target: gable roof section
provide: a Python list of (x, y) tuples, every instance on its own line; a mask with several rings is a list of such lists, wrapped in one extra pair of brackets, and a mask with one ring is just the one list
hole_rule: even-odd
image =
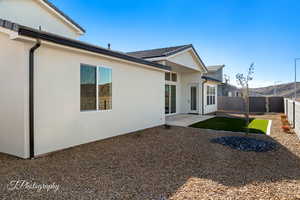
[(183, 50), (187, 49), (188, 48), (192, 46), (190, 45), (183, 45), (179, 46), (169, 47), (164, 48), (160, 48), (147, 50), (131, 52), (127, 52), (127, 54), (132, 56), (145, 59), (150, 58), (162, 57), (171, 55)]
[(13, 31), (19, 34), (19, 35), (42, 40), (53, 43), (69, 47), (87, 51), (95, 53), (113, 57), (128, 61), (150, 66), (150, 67), (158, 69), (167, 71), (171, 71), (171, 67), (157, 63), (138, 58), (130, 56), (126, 54), (115, 51), (114, 51), (97, 46), (76, 40), (64, 37), (54, 34), (42, 31), (24, 26), (4, 20), (0, 19), (0, 27)]
[(192, 49), (192, 50), (203, 67), (206, 72), (208, 71), (204, 63), (195, 49), (192, 44), (187, 44), (189, 45), (185, 45), (170, 47), (154, 49), (139, 51), (131, 52), (127, 52), (127, 54), (138, 58), (147, 59), (158, 58), (162, 58), (162, 59), (176, 54), (186, 50), (188, 49)]
[(46, 6), (51, 9), (60, 17), (67, 21), (71, 24), (77, 29), (81, 32), (84, 33), (86, 32), (80, 25), (73, 20), (67, 15), (59, 9), (52, 3), (48, 0), (37, 0), (42, 3)]
[(210, 72), (214, 72), (220, 69), (225, 67), (225, 65), (216, 65), (212, 66), (207, 66), (208, 71)]

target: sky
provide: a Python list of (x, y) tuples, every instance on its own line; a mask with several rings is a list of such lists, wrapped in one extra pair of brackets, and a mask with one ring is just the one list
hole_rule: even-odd
[[(240, 73), (246, 73), (251, 63), (255, 63), (254, 80), (250, 83), (250, 87), (260, 87), (294, 81), (294, 58), (300, 57), (300, 0), (294, 0), (125, 0), (121, 1), (117, 0), (49, 0), (82, 26), (86, 30), (86, 34), (79, 39), (84, 41), (105, 47), (111, 42), (111, 49), (125, 52), (188, 44), (193, 44), (203, 61), (207, 65), (225, 64), (224, 74), (230, 75), (230, 84), (236, 84), (235, 74)], [(300, 61), (297, 75), (300, 82)]]

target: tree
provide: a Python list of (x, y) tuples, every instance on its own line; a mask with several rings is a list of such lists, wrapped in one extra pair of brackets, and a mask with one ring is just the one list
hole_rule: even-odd
[(253, 80), (254, 68), (254, 63), (252, 63), (249, 68), (246, 76), (243, 75), (245, 74), (238, 73), (236, 76), (237, 82), (240, 87), (241, 85), (242, 96), (244, 100), (246, 109), (245, 107), (246, 112), (245, 113), (247, 127), (246, 130), (247, 130), (246, 134), (250, 133), (249, 132), (248, 126), (249, 126), (250, 121), (249, 117), (250, 113), (249, 106), (249, 81)]

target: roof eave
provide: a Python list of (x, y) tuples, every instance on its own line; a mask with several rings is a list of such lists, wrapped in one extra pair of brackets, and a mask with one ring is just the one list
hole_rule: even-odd
[(165, 71), (171, 71), (171, 67), (160, 64), (145, 60), (130, 56), (117, 52), (106, 49), (89, 44), (80, 41), (74, 40), (49, 33), (41, 31), (37, 31), (37, 30), (22, 26), (19, 25), (19, 27), (18, 34), (21, 36), (25, 36), (30, 38), (34, 38), (61, 45), (69, 47), (87, 51), (99, 54), (104, 54), (102, 55), (113, 57), (124, 60), (144, 65), (146, 65), (149, 67)]
[(47, 0), (39, 0), (39, 2), (40, 2), (47, 7), (52, 10), (58, 15), (68, 22), (74, 26), (71, 27), (73, 27), (77, 30), (79, 34), (83, 34), (86, 33), (85, 29), (83, 28), (70, 17), (66, 14), (53, 4), (49, 1)]

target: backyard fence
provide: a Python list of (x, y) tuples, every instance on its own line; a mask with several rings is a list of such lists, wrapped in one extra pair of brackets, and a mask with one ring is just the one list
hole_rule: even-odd
[(289, 122), (292, 126), (299, 137), (300, 137), (300, 102), (295, 101), (290, 99), (284, 99), (284, 112), (287, 117)]
[[(270, 112), (283, 113), (284, 111), (284, 98), (282, 97), (249, 97), (249, 109), (251, 113), (263, 113)], [(218, 110), (228, 111), (241, 112), (245, 112), (246, 110), (245, 111), (246, 105), (245, 107), (244, 99), (241, 97), (235, 97), (219, 96), (218, 99)]]

